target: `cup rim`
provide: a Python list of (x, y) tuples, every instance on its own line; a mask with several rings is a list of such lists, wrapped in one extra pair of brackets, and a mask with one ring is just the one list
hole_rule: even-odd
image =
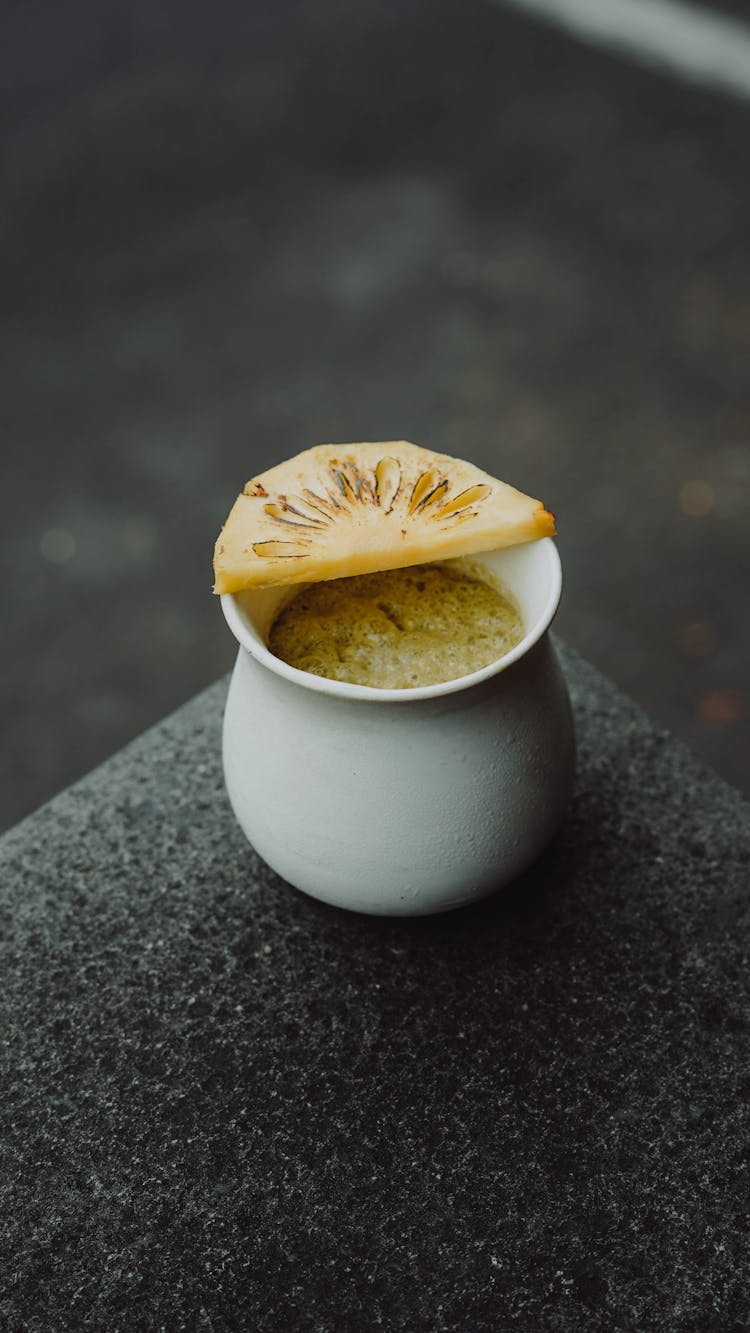
[[(277, 675), (300, 687), (338, 698), (379, 703), (404, 703), (448, 696), (465, 690), (505, 671), (529, 652), (548, 630), (559, 605), (562, 588), (562, 568), (558, 550), (553, 540), (548, 537), (535, 541), (533, 545), (544, 549), (547, 560), (550, 586), (544, 607), (534, 624), (517, 644), (500, 658), (472, 673), (430, 685), (395, 689), (353, 684), (315, 675), (291, 666), (272, 654), (239, 606), (234, 593), (220, 594), (220, 601), (227, 624), (240, 645), (259, 663)], [(478, 559), (493, 552), (477, 553)]]

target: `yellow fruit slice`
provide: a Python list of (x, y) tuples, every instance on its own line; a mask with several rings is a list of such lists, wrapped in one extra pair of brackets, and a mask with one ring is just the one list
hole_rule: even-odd
[(467, 463), (403, 441), (316, 446), (251, 479), (235, 503), (215, 545), (215, 593), (236, 592), (249, 588), (317, 581), (396, 568), (499, 548), (554, 534), (554, 518), (541, 503)]

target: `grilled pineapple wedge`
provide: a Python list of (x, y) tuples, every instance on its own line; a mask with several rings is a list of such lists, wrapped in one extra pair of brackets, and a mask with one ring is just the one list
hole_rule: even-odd
[(499, 548), (555, 534), (554, 519), (541, 502), (486, 474), (469, 463), (402, 441), (317, 445), (250, 480), (234, 504), (215, 546), (215, 593), (239, 592), (245, 589), (324, 580), (391, 569)]

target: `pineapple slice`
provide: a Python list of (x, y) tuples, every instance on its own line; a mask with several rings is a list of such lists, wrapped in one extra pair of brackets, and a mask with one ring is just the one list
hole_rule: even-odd
[(251, 588), (325, 580), (385, 570), (508, 546), (554, 534), (554, 518), (542, 504), (466, 462), (402, 441), (316, 446), (251, 479), (236, 501), (215, 545), (215, 593), (236, 592)]

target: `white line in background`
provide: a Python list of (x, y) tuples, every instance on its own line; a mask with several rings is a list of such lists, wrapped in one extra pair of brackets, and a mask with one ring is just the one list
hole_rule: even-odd
[(700, 9), (681, 0), (503, 0), (517, 8), (541, 17), (592, 44), (621, 50), (646, 63), (653, 64), (691, 80), (743, 97), (750, 97), (750, 26), (740, 20)]

